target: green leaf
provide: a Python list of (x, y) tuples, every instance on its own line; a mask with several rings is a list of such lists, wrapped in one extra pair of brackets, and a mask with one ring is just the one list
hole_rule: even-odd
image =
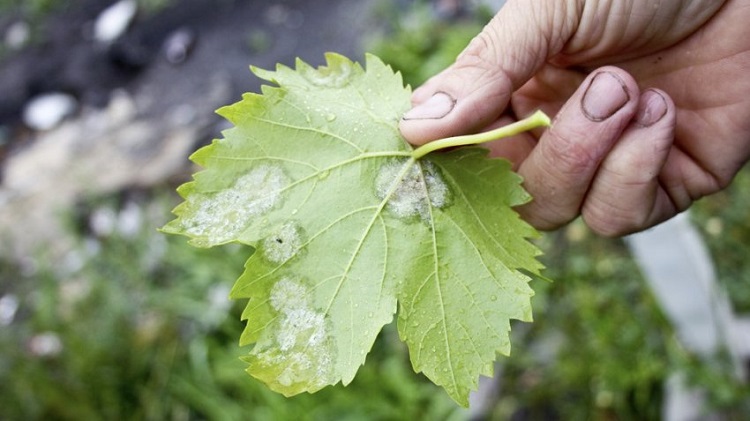
[(373, 55), (366, 56), (366, 70), (342, 56), (328, 53), (326, 66), (314, 68), (298, 59), (295, 70), (279, 65), (275, 72), (252, 68), (256, 75), (278, 86), (263, 86), (262, 95), (246, 93), (241, 101), (218, 111), (234, 125), (222, 138), (196, 152), (191, 159), (205, 168), (177, 190), (185, 200), (174, 211), (177, 217), (162, 230), (188, 236), (191, 243), (204, 248), (236, 241), (256, 248), (230, 296), (250, 299), (242, 317), (248, 321), (240, 344), (255, 344), (246, 357), (249, 373), (285, 395), (316, 391), (328, 385), (351, 382), (384, 325), (391, 322), (399, 304), (398, 330), (409, 348), (413, 367), (441, 386), (459, 403), (468, 405), (468, 392), (476, 387), (479, 374), (491, 375), (496, 352), (510, 353), (509, 319), (531, 320), (529, 277), (522, 272), (537, 274), (542, 267), (535, 258), (540, 252), (526, 239), (538, 235), (511, 208), (530, 200), (506, 160), (488, 159), (483, 148), (463, 148), (416, 159), (398, 131), (399, 118), (410, 106), (410, 90), (402, 85), (401, 77)]

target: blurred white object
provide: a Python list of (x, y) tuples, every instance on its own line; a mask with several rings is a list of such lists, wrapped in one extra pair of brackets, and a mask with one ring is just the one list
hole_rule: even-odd
[(117, 230), (122, 237), (133, 239), (139, 233), (143, 224), (143, 215), (140, 206), (133, 201), (128, 201), (118, 214), (117, 223)]
[(706, 401), (706, 394), (705, 390), (688, 387), (687, 381), (682, 373), (674, 373), (668, 378), (666, 383), (664, 400), (662, 410), (662, 416), (665, 421), (723, 421), (719, 414), (712, 414), (707, 412), (704, 406)]
[(28, 102), (24, 108), (22, 117), (25, 125), (30, 128), (36, 130), (48, 130), (54, 128), (59, 124), (67, 117), (73, 114), (78, 106), (78, 101), (72, 96), (68, 94), (58, 92), (44, 94), (33, 98)]
[(48, 357), (53, 357), (59, 355), (63, 349), (63, 344), (59, 336), (53, 332), (44, 332), (33, 336), (29, 341), (28, 346), (29, 352), (34, 356), (43, 358)]
[(715, 274), (711, 258), (698, 232), (691, 224), (688, 215), (684, 213), (650, 230), (628, 237), (626, 241), (636, 259), (661, 307), (674, 326), (680, 340), (687, 349), (701, 356), (710, 357), (724, 347), (737, 358), (741, 353), (733, 339), (736, 322), (730, 302), (715, 280)]
[[(686, 349), (707, 361), (717, 357), (719, 351), (726, 350), (733, 359), (737, 378), (747, 380), (747, 372), (742, 360), (748, 357), (747, 328), (743, 322), (735, 317), (731, 304), (717, 282), (711, 258), (697, 230), (692, 225), (686, 212), (664, 223), (647, 231), (627, 237), (626, 241), (666, 317), (670, 320), (680, 341)], [(712, 415), (705, 412), (705, 394), (702, 390), (691, 389), (685, 385), (682, 374), (676, 372), (666, 385), (666, 397), (662, 416), (667, 421), (679, 421), (711, 419)]]
[(19, 305), (18, 299), (15, 295), (11, 294), (6, 294), (0, 298), (0, 326), (7, 326), (11, 324), (15, 318)]
[(8, 27), (5, 33), (4, 41), (7, 47), (13, 50), (18, 50), (25, 46), (29, 41), (31, 33), (30, 28), (28, 23), (24, 21), (16, 21)]
[(121, 0), (107, 8), (101, 12), (95, 21), (93, 35), (95, 40), (99, 42), (106, 43), (113, 41), (123, 34), (133, 20), (137, 10), (137, 4), (135, 0)]
[(111, 206), (102, 206), (93, 210), (89, 218), (89, 226), (94, 235), (101, 237), (108, 237), (114, 232), (117, 221), (117, 213)]
[(172, 64), (180, 64), (186, 60), (196, 41), (196, 36), (195, 32), (187, 28), (180, 28), (169, 35), (164, 43), (163, 47), (165, 56), (168, 62)]

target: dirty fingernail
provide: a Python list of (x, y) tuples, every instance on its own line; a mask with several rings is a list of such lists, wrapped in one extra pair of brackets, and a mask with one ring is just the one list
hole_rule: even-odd
[(456, 102), (451, 96), (443, 92), (437, 92), (426, 101), (409, 110), (403, 117), (404, 120), (427, 119), (439, 119), (445, 117), (453, 108)]
[(583, 111), (587, 118), (593, 121), (601, 121), (605, 120), (613, 115), (627, 103), (630, 98), (629, 93), (625, 84), (619, 77), (612, 73), (604, 71), (594, 76), (582, 99), (582, 105)]
[(667, 112), (667, 104), (665, 99), (659, 92), (652, 90), (645, 90), (641, 96), (639, 106), (639, 111), (636, 120), (637, 124), (645, 127), (649, 127), (659, 121)]

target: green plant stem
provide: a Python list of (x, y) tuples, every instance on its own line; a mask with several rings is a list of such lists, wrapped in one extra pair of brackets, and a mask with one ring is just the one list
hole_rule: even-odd
[(548, 127), (552, 124), (550, 118), (543, 112), (539, 110), (530, 116), (511, 124), (486, 132), (469, 135), (458, 136), (440, 139), (421, 146), (412, 152), (412, 158), (419, 159), (434, 151), (452, 147), (480, 144), (516, 135), (525, 131), (540, 127)]

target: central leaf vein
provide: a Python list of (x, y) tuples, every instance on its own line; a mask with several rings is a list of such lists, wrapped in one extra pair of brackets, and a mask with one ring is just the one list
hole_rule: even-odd
[(453, 366), (451, 345), (449, 330), (447, 325), (446, 304), (442, 289), (442, 283), (439, 264), (437, 230), (435, 224), (435, 217), (429, 190), (424, 175), (423, 169), (419, 174), (420, 182), (424, 190), (427, 204), (427, 210), (429, 214), (429, 222), (432, 241), (432, 248), (435, 276), (434, 276), (439, 306), (443, 328), (443, 337), (445, 346), (448, 369), (451, 379), (453, 390), (458, 390), (457, 382)]
[(375, 223), (380, 216), (388, 201), (397, 189), (399, 184), (404, 178), (411, 168), (415, 163), (414, 159), (410, 158), (406, 163), (389, 190), (381, 201), (374, 213), (372, 218), (368, 223), (359, 239), (358, 243), (349, 260), (334, 293), (325, 310), (327, 315), (346, 278), (360, 252), (365, 241)]

